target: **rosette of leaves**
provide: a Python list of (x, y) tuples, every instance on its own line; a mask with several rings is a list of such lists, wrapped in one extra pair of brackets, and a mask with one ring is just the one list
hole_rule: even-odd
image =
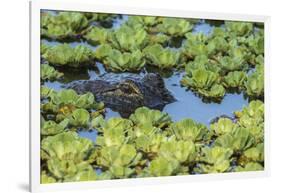
[(53, 15), (49, 13), (45, 13), (42, 15), (41, 24), (41, 32), (42, 36), (52, 39), (59, 40), (71, 39), (75, 39), (80, 35), (83, 33), (83, 32), (89, 25), (88, 19), (81, 13), (75, 12), (60, 12), (56, 15)]
[(230, 33), (231, 35), (232, 33), (234, 37), (237, 36), (246, 36), (250, 34), (253, 30), (254, 28), (253, 23), (249, 22), (245, 22), (229, 21), (225, 21), (225, 25), (226, 31)]
[(164, 158), (169, 161), (176, 161), (180, 164), (184, 164), (183, 163), (187, 164), (194, 161), (196, 157), (196, 151), (194, 143), (190, 140), (178, 140), (174, 138), (172, 138), (167, 141), (161, 144), (159, 151), (159, 156)]
[(65, 44), (61, 44), (54, 46), (52, 46), (47, 49), (43, 55), (43, 58), (47, 60), (51, 65), (60, 66), (66, 66), (73, 67), (77, 68), (85, 66), (88, 66), (93, 63), (94, 57), (94, 52), (89, 48), (85, 46), (81, 45), (75, 46), (77, 47), (72, 47), (68, 44), (64, 43)]
[(237, 129), (237, 125), (234, 123), (233, 122), (231, 119), (227, 118), (220, 118), (218, 121), (210, 125), (210, 130), (217, 136), (219, 136), (230, 133), (234, 130)]
[[(159, 177), (160, 176), (169, 176), (173, 175), (175, 170), (178, 166), (173, 163), (175, 162), (171, 162), (162, 157), (155, 158), (157, 159), (152, 160), (147, 170), (148, 170), (146, 175), (149, 176)], [(145, 175), (144, 173), (143, 175)]]
[(180, 52), (178, 52), (169, 48), (164, 48), (159, 44), (153, 44), (155, 45), (147, 46), (144, 50), (145, 56), (148, 61), (149, 64), (160, 68), (161, 69), (169, 69), (174, 67), (177, 66), (178, 63), (180, 58)]
[(69, 124), (76, 127), (88, 127), (90, 119), (90, 113), (86, 110), (82, 108), (77, 108), (79, 109), (76, 109), (70, 114), (60, 116), (59, 114), (57, 117), (57, 119), (67, 118), (69, 120)]
[(216, 36), (218, 37), (211, 38), (208, 42), (208, 52), (211, 54), (224, 54), (228, 52), (229, 48), (230, 47), (228, 42), (227, 41), (224, 37)]
[(254, 34), (256, 35), (251, 35), (247, 38), (246, 42), (250, 51), (251, 51), (256, 55), (264, 54), (264, 38), (263, 34)]
[(152, 45), (159, 44), (163, 45), (167, 45), (170, 40), (170, 37), (169, 36), (162, 33), (159, 33), (155, 34), (150, 34), (148, 35), (149, 41), (149, 43), (147, 44)]
[(87, 139), (79, 137), (76, 132), (63, 132), (56, 135), (47, 137), (42, 140), (41, 147), (46, 156), (46, 160), (48, 171), (59, 181), (72, 181), (91, 180), (95, 180), (96, 176), (95, 172), (90, 164), (93, 160), (93, 151), (94, 153), (93, 145), (91, 141)]
[(247, 107), (243, 108), (243, 110), (239, 112), (240, 111), (235, 112), (235, 114), (238, 120), (237, 122), (239, 126), (244, 128), (248, 129), (250, 133), (254, 136), (257, 142), (263, 142), (264, 130), (264, 105), (262, 101), (256, 100), (255, 101), (251, 101), (249, 105)]
[(129, 26), (133, 28), (143, 28), (149, 32), (150, 30), (151, 32), (150, 28), (156, 26), (160, 21), (158, 17), (152, 16), (128, 16), (128, 21), (125, 23)]
[(40, 181), (43, 185), (44, 184), (56, 183), (56, 179), (53, 177), (47, 174), (47, 171), (43, 170), (41, 173), (40, 177)]
[(62, 73), (58, 71), (53, 67), (48, 65), (49, 64), (42, 64), (41, 67), (41, 80), (45, 81), (48, 80), (53, 81), (59, 79), (63, 76), (63, 73)]
[(191, 73), (184, 76), (181, 81), (181, 84), (189, 88), (200, 95), (207, 98), (220, 99), (225, 95), (225, 88), (221, 85), (219, 83), (219, 78), (220, 80), (219, 74), (211, 71), (209, 71), (203, 68), (199, 69), (197, 69), (191, 70)]
[(96, 141), (97, 145), (110, 147), (111, 146), (119, 146), (125, 143), (126, 143), (127, 139), (126, 135), (127, 131), (132, 129), (133, 124), (130, 120), (116, 117), (115, 118), (111, 118), (107, 121), (101, 122), (99, 128), (96, 128), (103, 134), (99, 136), (98, 136)]
[(186, 19), (174, 18), (163, 18), (162, 21), (162, 23), (157, 26), (158, 30), (163, 33), (176, 37), (182, 37), (188, 32), (192, 30), (193, 26), (193, 24), (187, 20)]
[(111, 28), (112, 26), (112, 24), (115, 18), (120, 17), (122, 16), (120, 15), (115, 14), (99, 13), (92, 13), (86, 12), (88, 13), (83, 13), (87, 19), (91, 22), (92, 22), (96, 25), (101, 26), (107, 28)]
[(132, 120), (135, 125), (151, 125), (159, 128), (163, 128), (167, 126), (171, 123), (171, 117), (166, 113), (156, 110), (150, 109), (146, 107), (141, 107), (137, 109), (136, 110), (133, 115), (132, 113), (129, 118), (131, 120)]
[(263, 67), (262, 65), (258, 65), (253, 73), (249, 75), (246, 82), (245, 83), (246, 93), (249, 97), (256, 98), (263, 98), (264, 94), (264, 72)]
[(144, 153), (149, 158), (147, 159), (153, 160), (157, 155), (159, 151), (161, 144), (167, 141), (167, 137), (162, 133), (153, 133), (155, 134), (146, 135), (142, 135), (136, 138), (134, 142), (136, 146), (136, 148)]
[(59, 123), (57, 123), (54, 121), (50, 120), (46, 121), (43, 119), (41, 119), (41, 130), (40, 134), (44, 136), (55, 135), (60, 133), (64, 131), (66, 128), (69, 122), (69, 120), (67, 119), (64, 120)]
[[(68, 105), (73, 106), (76, 108), (95, 109), (101, 109), (104, 107), (103, 103), (96, 102), (93, 94), (89, 92), (85, 94), (78, 95), (73, 89), (63, 89), (50, 96), (50, 101), (48, 101), (57, 107), (57, 108), (61, 108)], [(61, 110), (62, 111), (65, 109), (55, 109), (55, 111)]]
[(252, 162), (248, 163), (244, 166), (246, 167), (242, 167), (240, 166), (236, 167), (234, 171), (236, 172), (240, 172), (253, 171), (260, 171), (264, 170), (264, 167), (260, 164), (255, 162)]
[(108, 170), (109, 170), (110, 174), (113, 178), (127, 178), (134, 174), (135, 172), (134, 166), (137, 165), (141, 158), (141, 154), (137, 152), (134, 146), (129, 144), (125, 144), (121, 146), (114, 146), (106, 147), (108, 146), (103, 147), (99, 150), (97, 160), (96, 158), (97, 165)]
[(237, 127), (239, 128), (237, 128), (226, 134), (220, 136), (216, 139), (215, 144), (217, 146), (219, 146), (233, 150), (233, 152), (238, 153), (238, 154), (250, 148), (255, 144), (255, 140), (254, 138), (248, 130), (249, 129)]
[(193, 61), (188, 62), (185, 66), (185, 70), (186, 74), (190, 76), (192, 75), (192, 71), (198, 69), (205, 69), (212, 72), (216, 73), (220, 73), (221, 71), (221, 69), (217, 62), (209, 58), (205, 55), (199, 55), (195, 57)]
[(264, 161), (264, 144), (262, 143), (260, 143), (254, 147), (251, 148), (243, 152), (243, 153), (240, 157), (238, 161), (239, 165), (244, 166), (251, 162), (257, 162), (262, 164)]
[(231, 157), (233, 153), (231, 149), (226, 148), (217, 146), (211, 148), (210, 147), (206, 147), (202, 149), (202, 154), (204, 155), (200, 158), (200, 162), (199, 167), (200, 172), (205, 173), (220, 173), (229, 171), (231, 166), (230, 164), (231, 160)]
[(247, 80), (247, 76), (246, 72), (242, 71), (232, 71), (234, 72), (230, 72), (224, 77), (223, 81), (223, 85), (227, 88), (236, 88), (240, 90), (242, 90), (242, 89), (244, 86), (245, 81)]
[(148, 42), (148, 38), (147, 33), (144, 29), (140, 28), (134, 28), (130, 27), (127, 25), (122, 25), (122, 27), (113, 32), (110, 37), (110, 42), (113, 47), (121, 51), (130, 52), (137, 50), (141, 50), (142, 49), (146, 46)]
[(110, 34), (112, 32), (107, 29), (99, 27), (92, 27), (91, 30), (90, 29), (88, 33), (83, 36), (90, 44), (95, 45), (108, 43), (106, 42), (108, 41)]
[(121, 72), (128, 71), (137, 71), (141, 70), (144, 66), (145, 64), (145, 60), (141, 51), (140, 50), (136, 50), (132, 52), (125, 52), (123, 53), (118, 50), (114, 49), (108, 54), (108, 55), (106, 59), (105, 58), (105, 63), (107, 68), (113, 71)]
[(185, 34), (186, 40), (183, 45), (183, 49), (182, 51), (185, 56), (189, 59), (193, 59), (197, 56), (205, 55), (203, 56), (210, 56), (213, 52), (214, 47), (212, 46), (209, 47), (208, 45), (209, 37), (206, 35), (202, 33), (196, 33), (198, 34), (190, 33)]
[(240, 47), (236, 47), (238, 48), (233, 48), (228, 51), (228, 55), (221, 57), (217, 58), (218, 62), (225, 73), (231, 71), (247, 70), (248, 69), (248, 65), (246, 60), (248, 55), (247, 51), (244, 48)]
[(202, 141), (207, 140), (208, 136), (208, 128), (204, 125), (200, 123), (197, 123), (191, 119), (183, 119), (183, 120), (176, 122), (170, 125), (169, 130), (172, 135), (176, 135), (174, 136), (178, 139), (176, 140), (190, 140), (194, 142)]
[(101, 61), (104, 62), (106, 62), (106, 58), (110, 55), (112, 54), (113, 50), (113, 48), (108, 44), (102, 44), (100, 45), (99, 45), (95, 51), (95, 53), (94, 53), (96, 58)]

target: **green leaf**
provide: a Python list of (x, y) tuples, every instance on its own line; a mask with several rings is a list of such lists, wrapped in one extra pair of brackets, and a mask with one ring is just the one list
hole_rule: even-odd
[(41, 21), (41, 32), (42, 36), (44, 36), (48, 38), (59, 40), (71, 39), (76, 38), (76, 36), (80, 34), (84, 29), (88, 27), (89, 23), (87, 19), (83, 14), (84, 13), (72, 12), (60, 12), (60, 13), (56, 15), (52, 15), (51, 13), (46, 13), (42, 14)]
[(172, 50), (168, 48), (164, 48), (159, 44), (155, 44), (145, 48), (144, 51), (146, 57), (151, 65), (156, 66), (162, 69), (168, 69), (174, 67), (178, 64), (180, 56), (180, 53)]
[(108, 56), (105, 60), (106, 66), (107, 67), (111, 70), (114, 71), (119, 71), (123, 72), (126, 71), (138, 71), (144, 67), (145, 63), (142, 52), (140, 50), (136, 50), (131, 53), (127, 52), (123, 53), (118, 50), (116, 50), (114, 49)]
[(94, 52), (89, 48), (85, 46), (81, 45), (75, 46), (77, 47), (72, 47), (68, 44), (64, 43), (65, 44), (61, 44), (54, 46), (49, 47), (43, 55), (43, 58), (47, 60), (51, 65), (60, 66), (68, 66), (77, 68), (90, 65), (93, 61), (94, 57)]
[(168, 18), (163, 18), (162, 23), (157, 26), (160, 32), (162, 32), (169, 35), (177, 37), (178, 36), (184, 36), (184, 34), (192, 30), (193, 26), (191, 22), (187, 21), (186, 19), (174, 18), (170, 18), (166, 17)]
[(211, 131), (212, 131), (218, 136), (223, 135), (229, 133), (230, 133), (235, 129), (237, 129), (237, 127), (233, 122), (231, 119), (225, 118), (220, 118), (217, 122), (210, 125), (210, 127)]
[(192, 119), (183, 119), (183, 120), (176, 122), (172, 123), (169, 129), (173, 135), (175, 135), (178, 140), (190, 140), (194, 142), (201, 141), (205, 139), (206, 139), (208, 131), (207, 127), (202, 124), (194, 122)]
[(171, 120), (171, 119), (167, 113), (164, 113), (158, 110), (153, 110), (146, 107), (141, 107), (137, 109), (136, 109), (135, 113), (130, 116), (130, 120), (131, 120), (137, 125), (150, 125), (155, 126), (161, 128), (170, 124)]
[(58, 71), (53, 67), (48, 65), (49, 64), (42, 64), (41, 67), (41, 80), (45, 81), (48, 80), (53, 81), (58, 79), (62, 77), (63, 75), (64, 74)]

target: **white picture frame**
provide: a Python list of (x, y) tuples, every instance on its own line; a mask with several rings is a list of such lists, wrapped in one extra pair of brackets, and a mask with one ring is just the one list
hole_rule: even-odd
[[(65, 190), (82, 189), (108, 187), (133, 186), (173, 183), (183, 183), (193, 181), (219, 180), (264, 177), (270, 175), (270, 120), (270, 89), (269, 81), (270, 73), (270, 55), (269, 51), (270, 47), (269, 37), (270, 31), (270, 17), (266, 16), (252, 15), (246, 15), (221, 13), (197, 12), (185, 10), (169, 10), (150, 8), (131, 7), (121, 6), (112, 6), (100, 5), (95, 3), (85, 4), (81, 3), (52, 1), (47, 0), (42, 1), (38, 0), (30, 2), (30, 78), (30, 192), (42, 192), (58, 190)], [(196, 175), (179, 176), (133, 179), (111, 180), (68, 183), (52, 184), (40, 184), (40, 98), (40, 9), (90, 12), (113, 13), (126, 14), (143, 15), (164, 16), (190, 18), (198, 18), (224, 20), (246, 21), (257, 22), (264, 22), (265, 36), (265, 122), (265, 167), (264, 171), (235, 173), (227, 173)]]

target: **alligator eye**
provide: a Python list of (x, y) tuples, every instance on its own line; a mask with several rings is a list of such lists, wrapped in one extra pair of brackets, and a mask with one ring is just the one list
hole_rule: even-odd
[(138, 94), (140, 93), (139, 89), (133, 82), (129, 81), (127, 82), (122, 82), (124, 83), (120, 84), (119, 89), (123, 92), (127, 94)]

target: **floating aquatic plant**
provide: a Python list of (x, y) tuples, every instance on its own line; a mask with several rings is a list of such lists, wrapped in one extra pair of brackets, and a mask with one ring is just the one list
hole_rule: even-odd
[(253, 23), (247, 22), (243, 22), (229, 21), (225, 21), (225, 26), (227, 31), (235, 36), (246, 36), (250, 34), (253, 30)]
[(264, 66), (261, 65), (257, 66), (255, 72), (248, 76), (246, 83), (245, 81), (246, 92), (248, 96), (255, 98), (262, 98), (264, 94), (264, 72), (263, 67)]
[(192, 30), (193, 26), (193, 24), (187, 20), (186, 19), (172, 18), (163, 18), (162, 23), (158, 25), (158, 27), (159, 31), (167, 34), (173, 36), (184, 36), (184, 34)]
[(145, 64), (145, 60), (141, 51), (140, 50), (136, 50), (132, 52), (125, 52), (123, 53), (118, 50), (113, 49), (112, 52), (109, 53), (107, 58), (105, 59), (106, 67), (113, 71), (122, 71), (120, 72), (129, 71), (139, 71)]
[(123, 144), (125, 145), (120, 146), (102, 147), (98, 153), (97, 162), (98, 165), (103, 167), (108, 168), (108, 169), (110, 173), (113, 178), (121, 178), (128, 177), (134, 173), (134, 169), (133, 169), (129, 167), (134, 166), (140, 161), (141, 157), (141, 154), (137, 152), (133, 145), (127, 144)]
[(82, 13), (68, 12), (61, 12), (57, 15), (53, 15), (49, 13), (46, 13), (42, 14), (41, 25), (41, 35), (45, 37), (57, 40), (74, 39), (76, 39), (89, 25), (89, 23), (87, 19)]
[(41, 135), (46, 136), (51, 135), (55, 135), (60, 133), (64, 131), (66, 128), (69, 122), (69, 120), (67, 119), (64, 120), (59, 123), (57, 123), (54, 121), (50, 120), (46, 121), (43, 119), (41, 119)]
[(190, 75), (186, 74), (181, 81), (181, 84), (184, 86), (191, 88), (191, 89), (204, 97), (217, 99), (221, 99), (225, 94), (225, 90), (223, 86), (219, 84), (218, 83), (219, 79), (219, 75), (216, 73), (203, 69), (194, 69), (196, 70), (192, 70)]
[(56, 80), (62, 77), (63, 75), (64, 74), (58, 71), (53, 67), (48, 65), (49, 64), (42, 64), (41, 67), (41, 80), (49, 80), (51, 81)]
[(90, 31), (89, 29), (89, 32), (83, 36), (90, 44), (95, 45), (108, 43), (107, 42), (110, 35), (111, 31), (108, 30), (108, 29), (97, 27), (92, 27)]
[(198, 123), (197, 123), (191, 119), (183, 119), (183, 120), (176, 122), (175, 122), (172, 124), (171, 125), (169, 129), (170, 129), (172, 135), (175, 135), (178, 140), (190, 140), (194, 142), (201, 141), (202, 141), (208, 138), (208, 130), (206, 126), (202, 124)]
[(215, 135), (219, 136), (222, 135), (230, 133), (234, 130), (238, 128), (237, 127), (235, 123), (233, 123), (233, 121), (231, 119), (227, 118), (218, 118), (220, 119), (216, 122), (210, 125), (211, 132), (212, 131), (213, 131)]
[(168, 69), (174, 67), (178, 64), (180, 56), (180, 53), (176, 51), (172, 50), (168, 48), (164, 48), (159, 44), (155, 44), (145, 48), (144, 51), (146, 57), (150, 65), (156, 66), (162, 69)]
[(230, 158), (233, 152), (230, 149), (216, 146), (211, 148), (209, 147), (204, 148), (202, 149), (203, 157), (199, 159), (201, 160), (205, 163), (200, 164), (199, 168), (201, 168), (199, 170), (204, 173), (218, 173), (227, 172), (230, 168)]
[(60, 44), (55, 46), (52, 46), (47, 49), (43, 55), (43, 58), (47, 60), (51, 65), (60, 66), (68, 66), (77, 68), (85, 66), (90, 66), (88, 65), (93, 64), (94, 56), (94, 52), (89, 48), (85, 46), (79, 45), (75, 47), (71, 47), (71, 46), (65, 43), (64, 44)]
[(121, 51), (132, 52), (130, 51), (140, 50), (144, 48), (147, 44), (148, 42), (148, 38), (147, 33), (144, 29), (140, 28), (136, 29), (128, 26), (127, 25), (123, 25), (122, 27), (113, 32), (111, 36), (110, 37), (110, 42), (113, 47)]
[(95, 172), (91, 166), (88, 164), (92, 162), (90, 158), (93, 151), (93, 146), (91, 141), (87, 139), (81, 138), (74, 132), (64, 132), (54, 136), (50, 136), (43, 139), (41, 145), (41, 149), (45, 152), (48, 169), (52, 174), (54, 176), (61, 181), (79, 181), (83, 179), (86, 180), (94, 180)]
[(131, 120), (135, 123), (133, 124), (142, 125), (146, 125), (144, 124), (155, 126), (161, 128), (167, 126), (170, 122), (171, 124), (171, 119), (169, 115), (166, 113), (162, 112), (158, 110), (153, 110), (146, 107), (139, 107), (135, 112), (135, 113), (130, 116), (130, 120)]
[(242, 71), (232, 71), (234, 72), (229, 72), (224, 78), (223, 83), (225, 87), (230, 88), (236, 88), (241, 90), (244, 86), (244, 82), (246, 81), (247, 77), (246, 72)]

